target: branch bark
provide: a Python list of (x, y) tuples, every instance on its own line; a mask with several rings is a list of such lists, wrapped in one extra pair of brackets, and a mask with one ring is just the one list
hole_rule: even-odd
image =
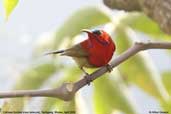
[[(82, 79), (74, 83), (65, 83), (63, 84), (59, 87), (54, 89), (42, 90), (26, 90), (20, 91), (22, 90), (10, 92), (0, 92), (0, 98), (6, 98), (23, 97), (53, 97), (61, 99), (67, 101), (71, 100), (74, 96), (77, 91), (83, 87), (87, 85), (87, 82), (85, 78)], [(136, 54), (141, 51), (151, 49), (171, 49), (171, 42), (150, 42), (146, 43), (142, 42), (136, 42), (135, 44), (123, 53), (114, 59), (111, 63), (111, 67), (114, 68)], [(109, 71), (108, 70), (105, 66), (99, 69), (91, 74), (90, 75), (92, 81), (100, 77), (105, 73)]]
[(171, 0), (103, 0), (104, 4), (108, 6), (109, 8), (114, 9), (118, 9), (128, 11), (138, 11), (143, 12), (152, 19), (156, 21), (159, 25), (160, 27), (165, 33), (170, 34), (171, 34), (171, 4)]

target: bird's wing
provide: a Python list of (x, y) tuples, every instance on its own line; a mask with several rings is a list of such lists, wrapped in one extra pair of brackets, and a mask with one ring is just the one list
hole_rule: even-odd
[(64, 51), (61, 55), (64, 55), (74, 57), (88, 57), (88, 52), (87, 52), (82, 48), (80, 44), (76, 44), (78, 45), (75, 45), (72, 47)]

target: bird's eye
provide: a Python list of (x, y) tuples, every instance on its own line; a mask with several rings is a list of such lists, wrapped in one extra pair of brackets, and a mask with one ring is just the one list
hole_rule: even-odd
[(101, 35), (101, 31), (99, 30), (95, 30), (94, 29), (93, 34), (100, 35)]

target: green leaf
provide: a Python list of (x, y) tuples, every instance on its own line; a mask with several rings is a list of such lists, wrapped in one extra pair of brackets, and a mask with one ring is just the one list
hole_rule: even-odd
[(7, 20), (10, 15), (12, 11), (13, 11), (17, 4), (19, 0), (3, 0), (3, 4), (5, 9), (6, 14), (6, 18)]
[(164, 109), (162, 110), (169, 113), (167, 114), (170, 114), (171, 110), (170, 106), (171, 108), (171, 98), (166, 102), (161, 102), (161, 107)]
[[(162, 79), (163, 83), (165, 86), (165, 87), (167, 90), (170, 96), (171, 94), (171, 72), (170, 71), (166, 71), (162, 73)], [(167, 100), (169, 101), (163, 102), (161, 100), (160, 104), (161, 102), (161, 107), (162, 107), (164, 111), (168, 112), (168, 114), (170, 114), (171, 110), (170, 106), (171, 108), (171, 96), (170, 99)]]
[(124, 17), (121, 21), (121, 24), (125, 26), (128, 26), (136, 30), (140, 31), (144, 33), (152, 36), (152, 37), (164, 40), (169, 40), (171, 36), (166, 34), (162, 31), (161, 30), (159, 26), (156, 22), (152, 20), (148, 17), (145, 15), (141, 13), (129, 13), (128, 15)]
[(93, 97), (94, 102), (94, 106), (96, 114), (110, 114), (115, 110), (121, 110), (121, 111), (126, 113), (127, 114), (136, 114), (136, 109), (134, 109), (134, 106), (128, 96), (129, 96), (126, 91), (128, 91), (126, 87), (121, 79), (119, 79), (119, 75), (117, 73), (117, 75), (112, 74), (111, 76), (115, 79), (113, 80), (108, 76), (106, 75), (102, 77), (101, 77), (93, 82), (94, 84), (94, 93)]
[(171, 72), (167, 71), (169, 72), (164, 72), (162, 75), (162, 79), (165, 86), (169, 94), (171, 95)]

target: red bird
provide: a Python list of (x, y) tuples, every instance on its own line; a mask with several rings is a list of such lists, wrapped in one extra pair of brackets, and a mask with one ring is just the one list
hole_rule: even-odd
[[(115, 44), (112, 40), (108, 33), (107, 33), (103, 30), (92, 30), (94, 31), (86, 30), (85, 29), (81, 31), (88, 33), (88, 39), (81, 42), (80, 43), (75, 45), (68, 49), (55, 51), (49, 52), (45, 54), (59, 54), (72, 57), (76, 62), (79, 66), (82, 71), (88, 75), (83, 68), (83, 67), (94, 68), (105, 66), (105, 65), (108, 66), (108, 64), (112, 57), (115, 50)], [(88, 78), (86, 75), (87, 83), (89, 84), (91, 80), (88, 80)]]

